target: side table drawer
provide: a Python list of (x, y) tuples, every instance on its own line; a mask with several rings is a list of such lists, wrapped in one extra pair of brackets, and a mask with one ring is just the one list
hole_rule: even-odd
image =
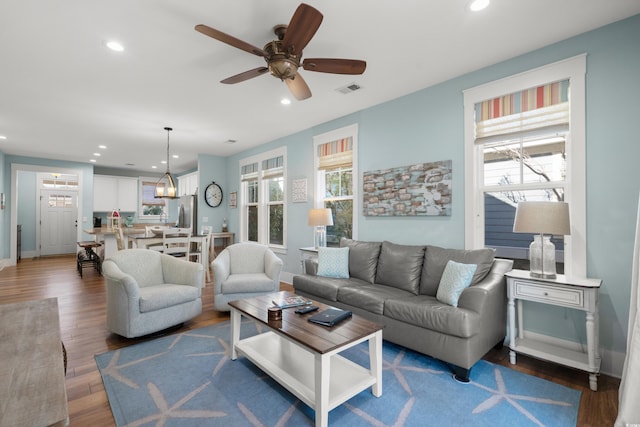
[(578, 308), (582, 308), (584, 304), (584, 297), (583, 290), (577, 289), (561, 289), (557, 287), (547, 286), (546, 285), (520, 281), (515, 281), (515, 298), (552, 304), (567, 307)]

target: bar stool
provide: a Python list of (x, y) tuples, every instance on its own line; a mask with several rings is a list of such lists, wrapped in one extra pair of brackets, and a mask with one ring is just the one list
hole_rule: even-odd
[(82, 249), (84, 249), (84, 252), (80, 251), (77, 254), (77, 269), (81, 277), (83, 276), (83, 268), (87, 265), (93, 266), (97, 270), (100, 275), (101, 273), (101, 262), (100, 258), (94, 250), (96, 248), (102, 246), (102, 244), (98, 242), (92, 241), (83, 241), (81, 242), (77, 242), (78, 246)]

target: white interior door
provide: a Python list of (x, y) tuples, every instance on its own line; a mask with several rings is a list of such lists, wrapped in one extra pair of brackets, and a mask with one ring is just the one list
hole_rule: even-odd
[(48, 190), (42, 189), (40, 195), (41, 211), (40, 226), (41, 224), (40, 241), (40, 253), (42, 256), (47, 255), (51, 255), (75, 253), (76, 249), (78, 198), (77, 191), (63, 190)]

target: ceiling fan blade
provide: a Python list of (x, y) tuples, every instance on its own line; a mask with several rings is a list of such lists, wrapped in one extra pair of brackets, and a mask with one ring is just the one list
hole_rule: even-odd
[(195, 30), (210, 37), (227, 44), (255, 55), (265, 57), (269, 56), (264, 50), (250, 44), (225, 33), (202, 24), (200, 24), (195, 26)]
[(294, 96), (297, 100), (303, 100), (311, 97), (312, 95), (310, 90), (307, 84), (304, 80), (300, 74), (296, 74), (293, 79), (284, 79), (290, 91)]
[(238, 74), (227, 78), (221, 81), (221, 83), (228, 84), (232, 84), (239, 83), (258, 76), (263, 74), (269, 71), (267, 67), (257, 67), (259, 68), (252, 69)]
[(282, 41), (285, 51), (294, 54), (299, 55), (309, 42), (318, 29), (323, 19), (323, 15), (316, 9), (306, 4), (302, 3), (298, 7), (292, 17)]
[(366, 68), (366, 62), (361, 60), (341, 59), (319, 58), (308, 58), (304, 60), (302, 65), (305, 70), (328, 73), (341, 74), (362, 74)]

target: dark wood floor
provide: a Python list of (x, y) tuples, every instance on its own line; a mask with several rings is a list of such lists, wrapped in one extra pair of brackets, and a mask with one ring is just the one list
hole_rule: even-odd
[[(104, 279), (93, 270), (85, 269), (84, 278), (80, 278), (76, 270), (74, 257), (68, 256), (21, 260), (17, 266), (4, 268), (0, 273), (0, 304), (54, 297), (58, 297), (62, 337), (68, 353), (68, 366), (66, 380), (71, 426), (115, 426), (98, 369), (94, 360), (94, 355), (140, 342), (140, 339), (126, 339), (110, 333), (105, 329), (105, 300)], [(620, 380), (603, 375), (599, 377), (599, 392), (592, 392), (588, 387), (588, 377), (586, 373), (519, 355), (517, 365), (509, 365), (507, 349), (491, 351), (485, 358), (490, 361), (582, 391), (582, 398), (578, 421), (578, 426), (612, 426), (617, 413), (617, 395)], [(228, 314), (213, 311), (213, 283), (208, 283), (203, 292), (204, 313), (186, 324), (182, 330), (196, 328), (228, 320)], [(283, 285), (282, 289), (291, 290), (288, 285)]]

